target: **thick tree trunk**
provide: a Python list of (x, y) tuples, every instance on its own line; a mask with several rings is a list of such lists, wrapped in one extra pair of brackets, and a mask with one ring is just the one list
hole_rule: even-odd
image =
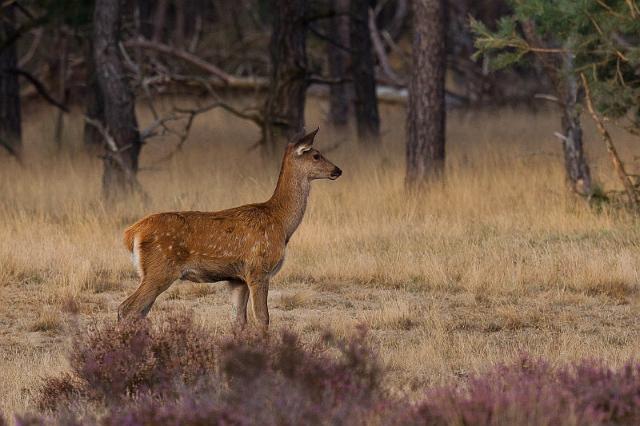
[(439, 177), (443, 173), (445, 157), (445, 121), (446, 117), (445, 102), (446, 40), (446, 0), (413, 0), (413, 61), (411, 75), (407, 116), (406, 175), (407, 186), (421, 185), (430, 179)]
[[(327, 25), (327, 33), (335, 42), (326, 44), (329, 73), (330, 78), (337, 80), (345, 79), (347, 76), (347, 67), (349, 60), (349, 53), (347, 49), (350, 45), (349, 22), (348, 16), (338, 16), (328, 20)], [(331, 124), (336, 127), (343, 127), (348, 123), (349, 107), (349, 86), (347, 82), (336, 84), (331, 84), (329, 88), (329, 112), (328, 117)], [(346, 13), (349, 9), (349, 0), (332, 0), (333, 9), (339, 13)]]
[[(22, 155), (21, 126), (21, 112), (20, 91), (18, 79), (18, 73), (12, 72), (17, 66), (16, 46), (13, 42), (0, 51), (0, 147), (2, 147), (11, 154), (20, 159)], [(15, 12), (13, 4), (0, 8), (0, 43), (12, 37), (14, 33)]]
[(153, 4), (153, 0), (137, 0), (137, 11), (139, 27), (139, 31), (142, 36), (147, 40), (151, 40), (153, 36)]
[(138, 169), (138, 161), (141, 145), (135, 113), (135, 99), (126, 79), (123, 66), (118, 47), (118, 39), (120, 32), (120, 0), (96, 0), (94, 18), (94, 56), (97, 78), (104, 102), (104, 127), (115, 147), (106, 142), (106, 154), (104, 164), (103, 187), (104, 194), (108, 198), (113, 198), (130, 192), (136, 185), (135, 175)]
[(364, 143), (375, 143), (379, 141), (380, 123), (376, 93), (376, 86), (374, 60), (369, 24), (369, 0), (351, 0), (350, 9), (350, 39), (352, 74), (355, 97), (355, 113), (359, 140)]
[(184, 49), (185, 46), (185, 8), (186, 6), (184, 2), (179, 1), (174, 4), (175, 11), (174, 36), (174, 45)]
[(562, 120), (561, 122), (563, 130), (562, 141), (567, 182), (570, 188), (577, 193), (583, 195), (590, 194), (592, 190), (590, 170), (584, 153), (582, 135), (582, 130), (580, 120), (580, 113), (578, 109), (579, 101), (579, 88), (577, 80), (574, 74), (573, 63), (570, 53), (564, 56), (564, 69), (560, 91), (562, 96)]
[(165, 26), (166, 21), (169, 2), (168, 0), (157, 0), (156, 7), (154, 17), (154, 21), (153, 26), (154, 32), (152, 40), (156, 42), (163, 42), (164, 38)]
[(269, 89), (265, 105), (263, 137), (264, 147), (268, 152), (275, 152), (304, 127), (305, 98), (308, 85), (307, 72), (306, 39), (306, 29), (305, 14), (307, 7), (307, 0), (273, 0), (272, 5), (274, 20), (270, 45), (271, 65), (272, 69)]
[[(68, 101), (68, 86), (67, 82), (68, 72), (69, 44), (69, 39), (60, 31), (58, 44), (59, 48), (56, 68), (58, 81), (57, 84), (57, 96), (61, 103), (66, 105)], [(62, 148), (64, 129), (64, 111), (58, 108), (54, 136), (55, 145), (58, 151)]]
[[(97, 76), (94, 57), (93, 43), (89, 41), (89, 44), (86, 58), (88, 79), (87, 83), (88, 89), (85, 98), (86, 102), (85, 109), (85, 114), (88, 118), (104, 123), (104, 100)], [(95, 126), (89, 123), (85, 123), (83, 137), (85, 147), (87, 151), (93, 154), (103, 151), (104, 140), (103, 137)]]

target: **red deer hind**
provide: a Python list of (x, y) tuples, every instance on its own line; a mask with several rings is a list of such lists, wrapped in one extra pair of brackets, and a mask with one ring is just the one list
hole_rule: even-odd
[(343, 172), (312, 147), (317, 130), (296, 138), (287, 145), (275, 191), (268, 201), (215, 212), (171, 212), (149, 215), (129, 227), (124, 234), (125, 247), (132, 253), (132, 259), (140, 278), (139, 288), (118, 307), (118, 319), (146, 316), (157, 297), (179, 279), (200, 282), (229, 281), (232, 291), (231, 298), (233, 318), (237, 328), (244, 328), (247, 318), (246, 312), (248, 299), (251, 298), (253, 314), (258, 325), (266, 331), (269, 323), (267, 300), (269, 281), (279, 270), (283, 263), (287, 244), (303, 218), (312, 179), (337, 179)]

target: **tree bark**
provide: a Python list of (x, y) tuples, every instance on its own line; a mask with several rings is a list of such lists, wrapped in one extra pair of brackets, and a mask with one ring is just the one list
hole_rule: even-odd
[(174, 28), (174, 45), (183, 48), (185, 47), (185, 2), (177, 1), (174, 5), (175, 10), (175, 14), (174, 19), (175, 19)]
[[(0, 51), (0, 145), (12, 155), (20, 160), (22, 156), (21, 123), (21, 107), (19, 82), (17, 73), (12, 72), (17, 66), (16, 44), (15, 42), (8, 45)], [(0, 40), (7, 40), (13, 37), (15, 29), (14, 25), (15, 21), (15, 5), (8, 5), (0, 8)]]
[(274, 153), (279, 147), (283, 147), (288, 140), (303, 129), (304, 125), (305, 97), (308, 84), (307, 71), (306, 40), (306, 30), (305, 13), (307, 9), (307, 0), (272, 0), (274, 18), (270, 46), (271, 65), (272, 69), (269, 88), (265, 105), (263, 136), (263, 147), (268, 152)]
[[(560, 56), (539, 54), (536, 55), (552, 84), (562, 110), (561, 124), (563, 131), (562, 140), (566, 178), (568, 186), (572, 191), (582, 195), (590, 194), (592, 190), (592, 184), (590, 172), (583, 146), (580, 113), (578, 109), (581, 94), (573, 64), (573, 55), (570, 51), (570, 43), (566, 43), (569, 52)], [(522, 28), (528, 42), (533, 43), (537, 46), (545, 46), (553, 44), (539, 39), (533, 22), (525, 22)]]
[(169, 4), (169, 0), (157, 0), (154, 18), (153, 27), (154, 32), (152, 40), (156, 42), (161, 42), (164, 40), (165, 26), (167, 16), (167, 12)]
[(118, 47), (120, 29), (121, 7), (120, 0), (96, 0), (94, 16), (94, 56), (97, 79), (103, 97), (104, 117), (103, 126), (113, 140), (117, 149), (107, 148), (104, 162), (103, 189), (104, 195), (109, 199), (115, 198), (131, 192), (136, 186), (135, 178), (138, 168), (138, 161), (141, 145), (135, 111), (135, 99), (126, 79), (123, 66)]
[(351, 0), (350, 9), (350, 39), (352, 72), (355, 97), (354, 105), (357, 124), (358, 137), (361, 142), (369, 144), (379, 142), (380, 128), (380, 121), (376, 93), (376, 86), (374, 62), (369, 24), (369, 0)]
[(139, 23), (139, 29), (140, 33), (145, 39), (150, 40), (152, 39), (154, 30), (153, 21), (153, 0), (137, 0), (137, 11)]
[[(58, 92), (57, 97), (63, 105), (67, 105), (69, 92), (67, 86), (69, 50), (69, 39), (60, 30), (58, 37), (59, 37), (59, 41), (58, 45), (59, 49), (56, 68), (58, 80), (57, 87)], [(62, 147), (64, 131), (64, 111), (59, 109), (58, 108), (54, 136), (54, 140), (58, 151), (60, 151)]]
[(582, 195), (590, 194), (592, 190), (590, 170), (586, 160), (583, 145), (582, 131), (578, 106), (580, 102), (580, 94), (577, 79), (574, 73), (573, 62), (570, 53), (564, 56), (564, 67), (565, 69), (561, 91), (562, 98), (562, 118), (561, 122), (564, 133), (562, 139), (562, 143), (564, 155), (565, 170), (569, 187), (575, 192)]
[(407, 117), (406, 174), (406, 182), (408, 186), (420, 185), (434, 178), (439, 178), (443, 173), (445, 158), (445, 123), (446, 119), (445, 100), (446, 44), (446, 0), (413, 0), (413, 61), (410, 81)]
[[(350, 46), (349, 21), (348, 16), (337, 16), (327, 21), (327, 33), (336, 43), (326, 43), (326, 50), (329, 75), (331, 79), (340, 80), (347, 78), (347, 67), (349, 60), (349, 53), (346, 49)], [(328, 117), (331, 124), (336, 127), (342, 127), (348, 124), (349, 112), (349, 84), (345, 82), (341, 83), (329, 85), (329, 112)], [(349, 11), (349, 0), (332, 0), (332, 5), (334, 10), (339, 13), (343, 13)]]
[[(104, 100), (97, 76), (95, 64), (93, 44), (90, 40), (88, 44), (88, 49), (86, 58), (87, 68), (87, 74), (88, 78), (87, 85), (88, 90), (85, 96), (86, 103), (85, 108), (85, 115), (89, 118), (104, 123)], [(95, 126), (85, 122), (83, 135), (84, 145), (87, 151), (93, 154), (101, 152), (104, 144), (103, 137)]]

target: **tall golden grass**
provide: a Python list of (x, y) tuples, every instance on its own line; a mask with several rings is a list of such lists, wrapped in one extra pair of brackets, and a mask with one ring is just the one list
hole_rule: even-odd
[[(560, 142), (553, 135), (559, 121), (553, 111), (506, 110), (454, 112), (449, 116), (446, 180), (417, 194), (404, 191), (404, 111), (396, 107), (383, 108), (383, 146), (374, 152), (358, 146), (352, 129), (339, 133), (323, 125), (325, 104), (311, 103), (307, 118), (310, 127), (320, 124), (317, 148), (338, 146), (325, 154), (345, 171), (336, 182), (314, 182), (308, 213), (290, 244), (284, 268), (274, 280), (270, 297), (273, 327), (289, 327), (314, 340), (325, 327), (347, 335), (361, 322), (371, 329), (369, 336), (391, 373), (390, 389), (412, 395), (425, 383), (445, 383), (526, 352), (555, 362), (598, 356), (617, 365), (636, 355), (640, 342), (639, 229), (637, 220), (625, 212), (605, 207), (594, 210), (565, 191)], [(156, 162), (173, 149), (170, 137), (149, 141), (143, 150), (140, 180), (152, 200), (146, 205), (136, 198), (105, 206), (100, 193), (101, 162), (81, 151), (81, 121), (73, 116), (67, 120), (64, 149), (57, 153), (52, 143), (54, 113), (32, 106), (25, 127), (26, 167), (21, 168), (8, 158), (0, 157), (0, 410), (7, 414), (33, 409), (30, 391), (43, 375), (65, 370), (64, 356), (73, 336), (83, 332), (88, 324), (115, 319), (116, 305), (137, 286), (133, 269), (121, 242), (123, 228), (149, 212), (173, 210), (216, 210), (269, 198), (278, 174), (278, 161), (264, 161), (257, 151), (248, 151), (259, 135), (257, 129), (218, 110), (197, 118), (185, 148), (166, 162)], [(227, 293), (225, 286), (176, 283), (157, 302), (149, 315), (158, 321), (174, 309), (193, 309), (201, 322), (223, 334), (229, 332)], [(606, 155), (590, 125), (586, 127), (587, 147), (596, 181), (607, 189), (615, 186)], [(633, 167), (634, 140), (615, 133), (628, 166)], [(152, 119), (142, 107), (139, 112), (142, 125)]]

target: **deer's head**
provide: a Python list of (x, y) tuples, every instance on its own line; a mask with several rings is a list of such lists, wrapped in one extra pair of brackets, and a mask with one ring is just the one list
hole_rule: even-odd
[(342, 170), (328, 160), (317, 150), (313, 146), (314, 140), (319, 128), (309, 133), (302, 132), (299, 136), (295, 137), (288, 145), (285, 154), (285, 162), (298, 174), (306, 176), (309, 180), (320, 179), (329, 179), (334, 180), (341, 176)]

